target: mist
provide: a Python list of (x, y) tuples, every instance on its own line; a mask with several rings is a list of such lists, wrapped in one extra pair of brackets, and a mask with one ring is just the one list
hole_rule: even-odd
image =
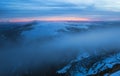
[[(12, 28), (12, 30), (13, 32), (9, 34), (14, 34), (15, 32), (16, 37), (14, 35), (10, 35), (10, 38), (9, 36), (8, 38), (8, 33), (2, 31), (6, 31), (7, 30), (2, 30), (1, 35), (3, 36), (4, 34), (4, 38), (7, 37), (4, 41), (5, 44), (4, 47), (1, 47), (0, 56), (0, 75), (3, 76), (21, 76), (29, 74), (36, 73), (35, 70), (42, 72), (47, 70), (53, 66), (57, 66), (57, 69), (55, 70), (58, 70), (69, 63), (70, 62), (74, 59), (75, 59), (79, 56), (81, 56), (85, 54), (86, 53), (89, 55), (95, 55), (101, 53), (105, 51), (109, 51), (109, 49), (120, 49), (119, 47), (120, 43), (120, 27), (118, 26), (114, 26), (114, 24), (110, 25), (110, 27), (104, 27), (107, 25), (100, 24), (103, 22), (97, 23), (99, 25), (97, 26), (93, 23), (89, 22), (78, 23), (72, 22), (45, 22), (47, 23), (41, 22), (34, 22), (36, 23), (21, 24), (23, 25), (18, 24), (18, 27)], [(68, 29), (68, 27), (72, 27), (73, 28), (72, 30)], [(11, 29), (8, 29), (7, 32), (10, 32)], [(18, 31), (20, 32), (16, 34), (17, 31), (18, 32)], [(97, 27), (97, 28), (93, 28), (93, 27)], [(11, 38), (11, 36), (12, 36), (14, 37)], [(16, 39), (16, 42), (12, 42), (15, 41)], [(100, 27), (104, 26), (103, 27), (103, 28)], [(13, 39), (12, 41), (10, 40)]]

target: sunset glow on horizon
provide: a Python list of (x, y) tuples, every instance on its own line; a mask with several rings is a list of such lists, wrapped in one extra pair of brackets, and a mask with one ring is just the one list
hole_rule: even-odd
[(12, 22), (23, 22), (36, 21), (93, 21), (91, 19), (87, 18), (73, 17), (49, 17), (47, 18), (17, 18), (9, 20), (7, 21)]

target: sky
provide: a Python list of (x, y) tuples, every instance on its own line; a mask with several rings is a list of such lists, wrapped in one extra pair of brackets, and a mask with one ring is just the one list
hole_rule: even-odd
[(84, 20), (82, 21), (87, 20), (120, 20), (120, 0), (0, 0), (0, 21), (22, 21), (39, 20), (58, 20)]

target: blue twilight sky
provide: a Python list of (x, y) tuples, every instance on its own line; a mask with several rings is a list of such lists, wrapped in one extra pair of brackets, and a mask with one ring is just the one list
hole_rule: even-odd
[(120, 0), (0, 0), (0, 20), (6, 20), (18, 18), (36, 18), (53, 17), (75, 17), (86, 18), (102, 20), (120, 20)]

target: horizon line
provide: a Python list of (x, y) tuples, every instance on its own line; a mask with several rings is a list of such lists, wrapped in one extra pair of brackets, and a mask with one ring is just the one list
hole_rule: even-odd
[(116, 20), (112, 19), (108, 20), (94, 19), (89, 18), (75, 17), (47, 17), (45, 18), (16, 18), (8, 20), (0, 20), (0, 22), (32, 22), (37, 21), (50, 22), (73, 22), (71, 21), (76, 22), (82, 22), (89, 21), (91, 22), (96, 21), (120, 21), (120, 20), (118, 20), (114, 19)]
[(55, 22), (68, 21), (90, 21), (92, 20), (88, 18), (74, 17), (47, 17), (43, 18), (16, 18), (4, 20), (1, 20), (0, 22), (25, 22), (38, 21), (48, 21)]

